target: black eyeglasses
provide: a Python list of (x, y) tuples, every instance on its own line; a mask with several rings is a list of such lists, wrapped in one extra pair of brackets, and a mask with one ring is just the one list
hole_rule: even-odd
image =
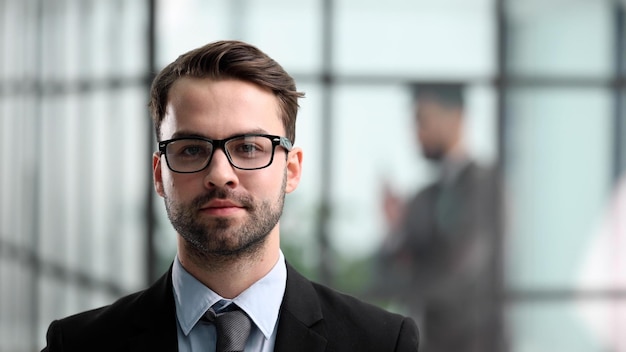
[(159, 152), (164, 155), (168, 166), (173, 171), (179, 173), (192, 173), (201, 171), (208, 166), (216, 149), (222, 149), (233, 167), (243, 170), (255, 170), (265, 168), (272, 163), (276, 146), (280, 146), (289, 152), (292, 148), (292, 142), (285, 137), (263, 134), (246, 134), (234, 136), (220, 140), (216, 140), (200, 137), (192, 137), (176, 138), (159, 142)]

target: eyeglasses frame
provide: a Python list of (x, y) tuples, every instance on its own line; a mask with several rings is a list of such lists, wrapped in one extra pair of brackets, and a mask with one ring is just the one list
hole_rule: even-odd
[[(205, 170), (211, 162), (216, 150), (221, 149), (226, 156), (231, 166), (237, 169), (246, 171), (263, 169), (269, 167), (273, 162), (276, 147), (279, 146), (283, 147), (287, 152), (291, 151), (293, 147), (292, 142), (286, 137), (274, 135), (250, 133), (252, 134), (246, 134), (236, 135), (223, 139), (211, 139), (199, 136), (181, 137), (158, 142), (159, 155), (164, 156), (169, 169), (173, 172), (178, 173), (195, 173)], [(264, 166), (255, 168), (244, 168), (234, 165), (231, 156), (225, 147), (225, 145), (228, 141), (244, 137), (262, 137), (269, 138), (272, 143), (272, 153), (268, 164)], [(171, 167), (166, 153), (167, 145), (178, 140), (197, 140), (207, 142), (214, 146), (212, 152), (205, 165), (200, 169), (196, 171), (179, 171), (175, 170)]]

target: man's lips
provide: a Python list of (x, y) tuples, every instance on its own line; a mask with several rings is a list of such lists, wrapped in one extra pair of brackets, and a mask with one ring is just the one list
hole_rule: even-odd
[(243, 205), (227, 200), (212, 200), (200, 208), (200, 212), (208, 213), (214, 215), (229, 215), (244, 209)]

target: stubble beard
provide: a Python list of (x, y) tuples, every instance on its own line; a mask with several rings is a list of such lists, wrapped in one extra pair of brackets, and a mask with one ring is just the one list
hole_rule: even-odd
[[(183, 204), (174, 203), (168, 196), (164, 198), (166, 210), (171, 223), (179, 235), (183, 238), (186, 251), (197, 264), (210, 268), (215, 268), (244, 259), (250, 259), (260, 255), (270, 233), (274, 228), (282, 215), (285, 193), (286, 177), (284, 177), (281, 191), (273, 201), (267, 200), (256, 203), (251, 196), (238, 194), (226, 188), (215, 188), (206, 193), (199, 196), (189, 203)], [(247, 215), (245, 219), (215, 218), (204, 220), (199, 217), (199, 208), (213, 199), (228, 199), (238, 203), (246, 210)]]

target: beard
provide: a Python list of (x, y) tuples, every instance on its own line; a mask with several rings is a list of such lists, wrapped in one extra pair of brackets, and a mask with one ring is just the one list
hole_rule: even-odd
[[(169, 196), (164, 198), (167, 215), (175, 230), (184, 240), (186, 248), (193, 257), (206, 265), (217, 264), (221, 262), (227, 262), (259, 253), (271, 231), (276, 225), (281, 217), (284, 203), (286, 180), (286, 173), (283, 178), (281, 190), (274, 200), (255, 201), (250, 195), (240, 194), (226, 188), (214, 188), (205, 193), (198, 196), (188, 203), (176, 203)], [(220, 217), (205, 219), (201, 218), (199, 212), (201, 207), (213, 199), (229, 199), (239, 204), (247, 211), (247, 217), (233, 219)]]

